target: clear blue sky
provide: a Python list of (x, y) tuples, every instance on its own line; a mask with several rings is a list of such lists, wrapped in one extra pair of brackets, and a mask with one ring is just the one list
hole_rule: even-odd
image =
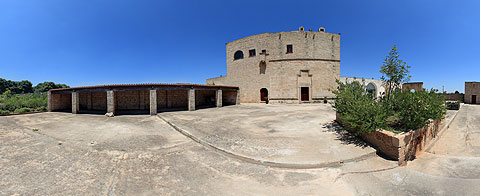
[(475, 0), (457, 1), (431, 0), (399, 1), (370, 0), (334, 1), (237, 1), (115, 0), (82, 1), (74, 0), (1, 0), (0, 5), (0, 77), (12, 80), (31, 80), (34, 84), (45, 81), (51, 81), (77, 86), (123, 83), (169, 82), (205, 83), (205, 79), (226, 74), (225, 43), (247, 36), (260, 33), (298, 30), (299, 26), (315, 30), (324, 25), (327, 32), (341, 33), (341, 75), (379, 79), (379, 69), (386, 55), (395, 43), (399, 49), (400, 55), (411, 67), (412, 81), (424, 81), (424, 87), (442, 89), (443, 84), (447, 91), (464, 91), (464, 81), (480, 81), (480, 66), (478, 62), (480, 37), (480, 2)]

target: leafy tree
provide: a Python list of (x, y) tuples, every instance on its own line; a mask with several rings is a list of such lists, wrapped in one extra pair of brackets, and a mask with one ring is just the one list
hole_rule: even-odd
[(56, 84), (53, 82), (44, 82), (37, 84), (34, 88), (34, 92), (38, 93), (41, 92), (45, 92), (51, 89), (64, 88), (71, 88), (68, 85), (64, 84)]
[(394, 44), (392, 49), (384, 60), (384, 64), (382, 66), (380, 71), (383, 75), (381, 78), (383, 81), (386, 88), (386, 95), (388, 102), (391, 98), (392, 92), (396, 89), (401, 87), (401, 83), (408, 82), (410, 79), (409, 70), (410, 66), (406, 65), (406, 63), (399, 59), (398, 50)]

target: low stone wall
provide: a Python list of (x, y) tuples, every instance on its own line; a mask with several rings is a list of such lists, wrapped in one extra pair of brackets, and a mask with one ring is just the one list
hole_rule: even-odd
[[(374, 132), (361, 135), (362, 139), (372, 145), (382, 154), (394, 160), (398, 160), (398, 165), (406, 164), (407, 161), (412, 160), (434, 140), (443, 127), (443, 120), (430, 120), (430, 123), (426, 126), (422, 128), (408, 132), (403, 132), (397, 134), (390, 131), (382, 130), (378, 130)], [(341, 124), (341, 119), (339, 119), (338, 113), (335, 120)]]
[(445, 97), (445, 100), (450, 101), (457, 101), (459, 100), (463, 102), (464, 100), (464, 94), (462, 93), (457, 93), (459, 94), (453, 93), (447, 93), (442, 95)]
[(380, 152), (388, 157), (398, 161), (398, 165), (402, 165), (406, 163), (406, 161), (413, 160), (418, 153), (422, 152), (430, 142), (432, 142), (437, 136), (441, 129), (442, 121), (438, 120), (432, 120), (427, 126), (410, 132), (396, 134), (392, 132), (384, 130), (380, 130), (370, 133), (366, 134), (362, 134), (362, 138), (369, 143), (376, 147)]

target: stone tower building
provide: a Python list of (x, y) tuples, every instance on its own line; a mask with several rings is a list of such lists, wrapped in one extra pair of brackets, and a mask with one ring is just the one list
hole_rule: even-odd
[(318, 31), (306, 31), (302, 27), (297, 31), (258, 34), (233, 41), (226, 44), (227, 75), (215, 78), (207, 79), (207, 84), (239, 86), (240, 90), (240, 102), (252, 102), (256, 103), (268, 100), (273, 103), (290, 103), (313, 102), (321, 100), (326, 96), (330, 97), (334, 95), (328, 89), (333, 89), (337, 86), (335, 81), (340, 78), (340, 34), (325, 32), (325, 28), (319, 28)]

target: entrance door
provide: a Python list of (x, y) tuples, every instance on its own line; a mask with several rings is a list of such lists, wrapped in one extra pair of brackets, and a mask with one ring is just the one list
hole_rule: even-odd
[(309, 87), (301, 87), (301, 101), (309, 101)]
[(476, 104), (476, 95), (472, 95), (471, 103), (474, 104)]
[(267, 101), (268, 97), (268, 90), (265, 88), (264, 88), (260, 89), (261, 102), (262, 101)]

